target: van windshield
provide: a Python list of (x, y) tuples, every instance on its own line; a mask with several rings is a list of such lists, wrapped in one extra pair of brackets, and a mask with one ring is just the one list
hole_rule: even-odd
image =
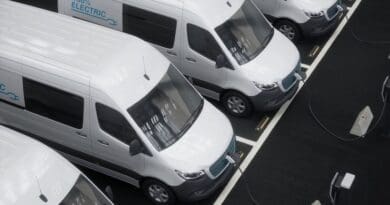
[(221, 25), (215, 29), (217, 33), (239, 64), (242, 65), (250, 61), (256, 57), (266, 46), (272, 37), (274, 30), (273, 28), (250, 0), (246, 0), (243, 5), (231, 18)]
[(111, 202), (92, 184), (82, 175), (81, 174), (73, 187), (64, 199), (59, 205), (112, 205), (112, 202)]
[(143, 99), (132, 107), (128, 109), (129, 114), (131, 115), (137, 124), (143, 131), (155, 148), (160, 151), (175, 143), (191, 126), (198, 116), (203, 106), (203, 99), (178, 71), (172, 64), (162, 79), (154, 89)]

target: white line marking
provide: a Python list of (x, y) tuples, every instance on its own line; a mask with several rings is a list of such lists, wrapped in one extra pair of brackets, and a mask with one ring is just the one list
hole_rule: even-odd
[(302, 67), (306, 69), (310, 69), (310, 65), (304, 64), (302, 62), (301, 67)]
[(255, 147), (256, 142), (239, 136), (236, 136), (236, 141), (249, 145), (253, 147), (254, 145)]
[[(245, 171), (260, 149), (269, 136), (273, 129), (286, 111), (292, 101), (296, 96), (299, 92), (303, 86), (301, 83), (297, 92), (290, 101), (286, 102), (279, 110), (275, 115), (254, 146), (240, 166), (241, 170)], [(323, 48), (307, 71), (307, 79), (309, 78), (329, 49), (334, 42), (337, 37), (345, 26), (348, 20), (344, 18)], [(241, 176), (240, 172), (236, 171), (235, 173), (226, 186), (222, 192), (214, 203), (214, 205), (221, 205), (225, 200)], [(357, 0), (351, 8), (346, 15), (350, 18), (360, 4), (362, 0)]]

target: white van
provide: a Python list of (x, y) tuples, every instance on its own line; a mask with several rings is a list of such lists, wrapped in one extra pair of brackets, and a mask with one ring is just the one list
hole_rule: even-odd
[(22, 134), (4, 127), (0, 125), (0, 205), (40, 205), (44, 204), (49, 205), (111, 205), (113, 204), (88, 178), (69, 162), (57, 153), (44, 145)]
[(328, 33), (336, 27), (339, 20), (338, 18), (342, 13), (344, 9), (344, 5), (342, 5), (341, 0), (253, 0), (267, 17), (272, 21), (275, 27), (291, 40), (295, 42), (299, 40), (302, 36), (308, 37), (319, 36)]
[(36, 6), (57, 11), (64, 14), (92, 22), (137, 36), (151, 43), (176, 65), (198, 89), (203, 95), (221, 101), (228, 112), (235, 116), (248, 116), (255, 109), (264, 111), (276, 109), (293, 96), (297, 89), (299, 80), (305, 78), (300, 66), (300, 57), (297, 49), (286, 37), (272, 27), (257, 7), (249, 0), (115, 0), (57, 0), (57, 5), (48, 4), (46, 0), (16, 0)]
[(161, 53), (140, 39), (86, 22), (5, 0), (0, 0), (0, 123), (22, 131), (46, 143), (62, 153), (71, 161), (127, 182), (143, 189), (148, 197), (158, 204), (172, 204), (176, 197), (185, 200), (194, 200), (206, 197), (226, 183), (234, 169), (235, 139), (232, 127), (227, 117), (202, 97), (173, 65)]

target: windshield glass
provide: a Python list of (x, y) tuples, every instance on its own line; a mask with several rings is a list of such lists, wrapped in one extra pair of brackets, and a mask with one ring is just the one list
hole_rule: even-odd
[(127, 110), (157, 150), (160, 151), (175, 143), (195, 121), (203, 106), (203, 100), (202, 98), (177, 70), (176, 68), (171, 65), (162, 79), (154, 89), (143, 99), (132, 107)]
[(112, 204), (101, 192), (97, 190), (97, 188), (81, 175), (80, 175), (74, 186), (65, 198), (59, 205), (112, 205)]
[(231, 18), (221, 25), (216, 28), (216, 31), (226, 46), (240, 65), (244, 64), (255, 58), (266, 46), (273, 35), (273, 28), (250, 0), (246, 0), (243, 5)]

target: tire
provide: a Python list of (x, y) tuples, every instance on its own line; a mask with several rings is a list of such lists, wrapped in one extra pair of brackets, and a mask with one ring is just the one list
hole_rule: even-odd
[(223, 95), (222, 100), (223, 105), (226, 111), (231, 115), (237, 117), (246, 117), (250, 115), (252, 113), (253, 107), (251, 103), (246, 96), (238, 92), (234, 91), (228, 91), (227, 93)]
[(161, 182), (157, 180), (151, 179), (149, 179), (142, 183), (142, 188), (143, 192), (147, 197), (150, 200), (155, 204), (160, 205), (171, 205), (175, 204), (176, 200), (176, 197), (174, 193), (169, 186), (168, 186)]
[(275, 22), (275, 28), (277, 29), (289, 39), (294, 42), (296, 42), (300, 40), (302, 36), (302, 34), (300, 28), (293, 22), (289, 20), (280, 20)]

